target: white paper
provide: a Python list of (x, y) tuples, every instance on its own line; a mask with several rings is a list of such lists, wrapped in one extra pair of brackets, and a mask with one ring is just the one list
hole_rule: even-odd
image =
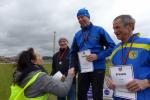
[(87, 56), (91, 54), (91, 51), (89, 49), (79, 52), (78, 53), (79, 60), (81, 69), (81, 73), (92, 72), (93, 72), (94, 68), (93, 70), (93, 62), (91, 62), (87, 61)]
[(53, 75), (53, 79), (58, 80), (60, 80), (60, 82), (63, 75), (59, 70), (58, 72)]
[(119, 66), (114, 66), (110, 68), (110, 71), (111, 77), (113, 81), (116, 86), (116, 88), (114, 94), (115, 96), (123, 98), (131, 99), (135, 100), (136, 98), (136, 93), (131, 92), (127, 90), (126, 85), (127, 83), (134, 79), (132, 67), (131, 65), (121, 65), (118, 67)]

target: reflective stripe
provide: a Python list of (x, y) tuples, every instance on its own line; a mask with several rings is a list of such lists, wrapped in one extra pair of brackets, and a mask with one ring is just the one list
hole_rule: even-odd
[[(144, 49), (148, 51), (150, 51), (150, 45), (148, 44), (143, 44), (133, 43), (132, 46), (132, 48), (135, 48)], [(112, 58), (118, 50), (122, 49), (121, 45), (113, 51), (110, 57), (111, 61), (112, 59)], [(127, 43), (127, 45), (123, 46), (123, 48), (128, 47), (130, 47), (131, 43)]]

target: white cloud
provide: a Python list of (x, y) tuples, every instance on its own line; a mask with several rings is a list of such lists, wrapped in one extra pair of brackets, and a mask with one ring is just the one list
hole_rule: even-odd
[[(91, 16), (91, 20), (94, 24), (99, 25), (105, 28), (110, 34), (112, 38), (116, 41), (118, 41), (117, 40), (113, 33), (112, 24), (113, 19), (117, 16), (121, 14), (131, 14), (136, 20), (136, 27), (135, 32), (139, 32), (143, 33), (143, 36), (148, 37), (150, 38), (149, 30), (150, 28), (150, 14), (149, 12), (150, 8), (148, 0), (93, 0), (57, 0), (0, 0), (0, 16), (1, 14), (0, 21), (0, 55), (9, 56), (15, 55), (19, 52), (29, 47), (34, 47), (38, 49), (42, 52), (43, 55), (47, 55), (48, 56), (53, 54), (53, 32), (56, 31), (56, 41), (58, 41), (59, 37), (64, 36), (69, 39), (70, 45), (75, 32), (76, 32), (80, 29), (80, 25), (78, 23), (76, 16), (78, 9), (86, 7), (89, 11)], [(58, 44), (56, 47), (57, 47), (58, 50)]]

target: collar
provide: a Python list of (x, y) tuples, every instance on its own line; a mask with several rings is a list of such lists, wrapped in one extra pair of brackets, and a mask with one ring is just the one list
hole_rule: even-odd
[(65, 48), (60, 48), (59, 50), (60, 52), (64, 52), (64, 51), (69, 49), (69, 47)]
[(81, 26), (81, 29), (84, 31), (89, 30), (93, 25), (91, 22), (88, 26), (84, 27)]
[(132, 40), (137, 38), (139, 34), (140, 33), (135, 33), (128, 39), (128, 43), (132, 42)]

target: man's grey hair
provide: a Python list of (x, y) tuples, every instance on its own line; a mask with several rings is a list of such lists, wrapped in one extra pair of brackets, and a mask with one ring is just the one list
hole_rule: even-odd
[(129, 25), (127, 24), (132, 24), (133, 28), (132, 26), (132, 30), (134, 30), (135, 24), (135, 19), (130, 15), (119, 15), (121, 16), (117, 16), (114, 20), (115, 22), (117, 19), (121, 19), (122, 22), (124, 26)]
[(63, 37), (61, 37), (60, 39), (59, 37), (58, 43), (59, 43), (63, 40), (65, 40), (68, 44), (68, 42), (67, 38)]

